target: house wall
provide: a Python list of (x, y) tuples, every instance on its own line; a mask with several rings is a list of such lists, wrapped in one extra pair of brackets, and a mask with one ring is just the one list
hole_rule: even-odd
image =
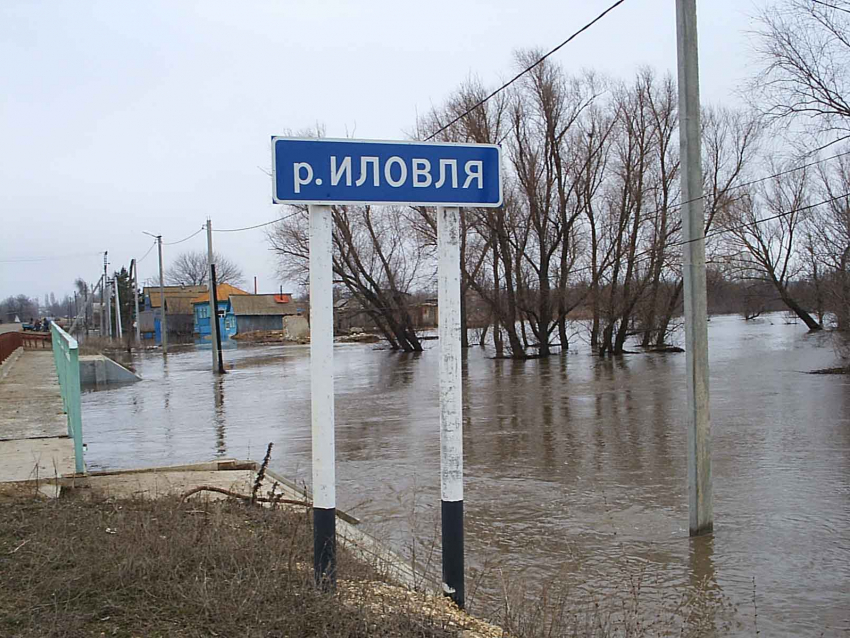
[(194, 326), (194, 318), (192, 314), (167, 314), (167, 320), (168, 332), (169, 336), (173, 335), (178, 336), (190, 336), (193, 334)]
[[(169, 315), (167, 317), (168, 332), (169, 338), (173, 336), (178, 337), (191, 336), (194, 328), (194, 322), (193, 315)], [(156, 344), (161, 344), (161, 322), (159, 313), (159, 309), (155, 309), (152, 314), (154, 325), (140, 326), (140, 331), (143, 339), (153, 339)], [(150, 328), (146, 331), (144, 327)]]
[[(194, 332), (201, 342), (205, 342), (211, 340), (211, 324), (209, 314), (209, 303), (199, 303), (194, 305)], [(225, 313), (225, 317), (219, 317), (218, 323), (222, 341), (229, 339), (235, 332), (235, 322), (232, 315), (226, 314), (229, 306), (228, 302), (226, 301), (218, 301), (218, 307), (221, 312)]]
[(283, 316), (283, 323), (284, 339), (295, 341), (309, 340), (310, 334), (310, 329), (309, 324), (306, 318), (302, 316)]
[(238, 315), (236, 318), (236, 331), (241, 334), (256, 331), (278, 331), (283, 329), (283, 319), (281, 315)]

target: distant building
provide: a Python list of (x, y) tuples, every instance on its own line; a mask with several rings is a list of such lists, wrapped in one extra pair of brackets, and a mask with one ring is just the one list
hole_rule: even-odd
[(334, 332), (338, 334), (343, 334), (351, 332), (369, 332), (377, 330), (377, 325), (374, 320), (371, 312), (365, 309), (361, 303), (354, 297), (337, 298), (334, 302)]
[[(353, 296), (338, 299), (334, 301), (334, 333), (345, 333), (361, 331), (370, 332), (376, 331), (378, 327), (374, 319), (374, 311), (366, 307)], [(417, 301), (410, 295), (406, 293), (395, 293), (403, 299), (410, 317), (413, 328), (418, 329), (428, 329), (438, 327), (438, 305), (436, 297)]]
[[(206, 284), (197, 286), (163, 286), (165, 301), (169, 338), (180, 338), (191, 339), (194, 329), (194, 314), (192, 300), (208, 290)], [(140, 311), (140, 331), (145, 339), (154, 339), (156, 343), (161, 343), (161, 327), (160, 290), (158, 286), (145, 286), (143, 290), (144, 311)]]
[(418, 303), (410, 304), (409, 309), (414, 327), (420, 329), (426, 329), (438, 327), (438, 303), (436, 298), (429, 298)]
[[(236, 333), (236, 324), (234, 316), (229, 310), (229, 302), (231, 297), (249, 295), (249, 293), (229, 284), (224, 283), (216, 285), (216, 292), (218, 312), (218, 325), (222, 341), (226, 341)], [(194, 321), (194, 336), (202, 342), (209, 342), (211, 338), (211, 325), (209, 295), (208, 292), (198, 296), (192, 300)]]
[(235, 324), (233, 333), (243, 334), (256, 331), (279, 331), (283, 329), (283, 317), (299, 315), (298, 306), (292, 299), (291, 294), (262, 294), (258, 295), (231, 296), (225, 316), (232, 316)]

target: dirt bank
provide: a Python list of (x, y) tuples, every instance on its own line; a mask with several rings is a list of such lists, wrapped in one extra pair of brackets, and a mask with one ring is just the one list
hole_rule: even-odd
[(422, 595), (387, 583), (376, 570), (342, 551), (339, 557), (339, 574), (344, 575), (335, 594), (324, 593), (312, 585), (312, 531), (309, 510), (271, 510), (230, 501), (162, 499), (156, 500), (90, 500), (71, 496), (53, 500), (19, 500), (0, 504), (0, 635), (28, 637), (67, 636), (418, 636), (422, 637), (499, 636), (502, 632), (455, 609), (445, 598)]

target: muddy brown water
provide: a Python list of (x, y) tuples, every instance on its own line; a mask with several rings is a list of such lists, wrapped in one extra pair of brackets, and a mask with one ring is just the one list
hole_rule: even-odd
[[(484, 606), (495, 604), (504, 584), (528, 583), (530, 593), (549, 583), (564, 584), (576, 609), (590, 602), (631, 595), (638, 583), (648, 605), (688, 596), (701, 583), (738, 612), (721, 611), (734, 617), (731, 632), (738, 635), (848, 635), (850, 619), (850, 377), (804, 374), (836, 363), (829, 335), (808, 335), (803, 325), (787, 324), (783, 315), (747, 323), (735, 316), (714, 317), (709, 325), (715, 526), (713, 537), (689, 540), (687, 511), (684, 354), (637, 354), (612, 361), (595, 359), (579, 338), (571, 354), (522, 362), (491, 359), (487, 349), (470, 348), (464, 362), (466, 536), (469, 567), (487, 573), (475, 594)], [(158, 466), (228, 457), (261, 459), (268, 441), (275, 444), (272, 467), (283, 474), (310, 483), (309, 347), (268, 346), (225, 350), (228, 375), (213, 378), (209, 350), (136, 356), (131, 362), (144, 381), (128, 386), (83, 395), (84, 436), (89, 469)], [(366, 526), (396, 547), (426, 560), (439, 506), (438, 342), (430, 341), (424, 354), (399, 354), (356, 343), (335, 348), (338, 506), (361, 518)], [(718, 635), (730, 628), (717, 619)]]

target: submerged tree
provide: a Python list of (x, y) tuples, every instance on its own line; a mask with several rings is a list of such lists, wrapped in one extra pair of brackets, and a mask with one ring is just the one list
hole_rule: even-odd
[[(432, 253), (417, 240), (404, 214), (398, 208), (362, 206), (333, 206), (332, 210), (333, 226), (333, 267), (334, 275), (372, 320), (394, 349), (409, 351), (422, 351), (422, 345), (416, 333), (411, 308), (411, 293), (418, 291), (425, 283), (428, 272), (433, 273)], [(286, 215), (267, 235), (273, 251), (278, 255), (281, 276), (306, 283), (309, 270), (309, 218), (306, 209), (296, 209), (296, 215)]]
[[(752, 189), (724, 211), (720, 218), (728, 251), (727, 262), (741, 279), (766, 282), (773, 286), (784, 304), (813, 331), (821, 329), (821, 325), (799, 301), (791, 288), (804, 274), (804, 263), (800, 254), (805, 237), (804, 228), (809, 207), (809, 178), (805, 169), (776, 176)], [(774, 167), (773, 173), (784, 173)]]

